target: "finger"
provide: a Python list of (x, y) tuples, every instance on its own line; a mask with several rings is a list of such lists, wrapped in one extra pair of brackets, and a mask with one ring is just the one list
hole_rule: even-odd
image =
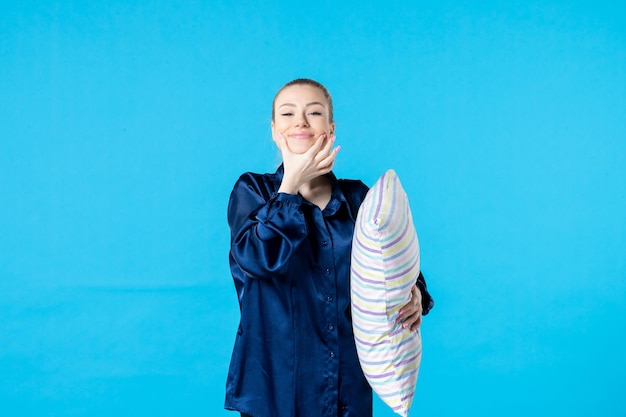
[(415, 306), (410, 304), (407, 304), (406, 306), (401, 309), (396, 320), (396, 322), (401, 323), (403, 323), (410, 319), (410, 317), (411, 317), (419, 313), (421, 316), (421, 309), (419, 309)]
[(334, 166), (334, 161), (329, 164), (329, 165), (322, 167), (318, 168), (317, 173), (318, 176), (325, 175), (331, 172)]
[(331, 152), (332, 147), (335, 141), (335, 136), (333, 135), (331, 136), (326, 138), (323, 146), (320, 152), (323, 155), (329, 155)]
[(421, 326), (423, 317), (421, 307), (418, 313), (417, 312), (417, 317), (414, 323), (411, 327), (411, 331), (415, 331), (416, 330)]
[(416, 322), (411, 326), (411, 331), (414, 331), (418, 330), (422, 323), (422, 316), (420, 315)]
[(334, 135), (325, 141), (324, 146), (320, 150), (317, 155), (320, 159), (320, 164), (325, 164), (336, 156), (337, 149), (332, 149), (335, 139)]
[(421, 311), (420, 311), (413, 314), (406, 318), (406, 320), (402, 323), (403, 328), (409, 328), (412, 330), (414, 330), (421, 325), (422, 318)]
[(335, 159), (341, 147), (337, 145), (337, 147), (324, 157), (324, 159), (320, 161), (318, 165), (322, 168), (326, 168), (330, 167), (331, 169), (334, 164), (335, 160)]
[(327, 139), (327, 134), (323, 133), (316, 141), (307, 152), (312, 159), (318, 164), (324, 157), (328, 155), (328, 152), (324, 150), (326, 148), (327, 144), (330, 140)]
[(306, 153), (310, 156), (314, 158), (316, 157), (323, 145), (324, 141), (326, 137), (325, 133), (318, 137), (313, 145), (309, 149)]

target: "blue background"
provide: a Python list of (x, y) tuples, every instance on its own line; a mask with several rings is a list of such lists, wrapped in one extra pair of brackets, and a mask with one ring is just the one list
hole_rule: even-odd
[[(626, 7), (619, 2), (497, 1), (319, 1), (310, 3), (269, 1), (0, 1), (0, 416), (231, 416), (222, 410), (225, 377), (238, 319), (238, 307), (227, 264), (229, 237), (225, 214), (231, 186), (243, 171), (272, 172), (280, 160), (269, 131), (271, 101), (276, 90), (288, 80), (306, 75), (327, 84), (335, 100), (339, 154), (335, 171), (339, 177), (363, 179), (370, 186), (384, 170), (394, 167), (409, 194), (422, 250), (422, 266), (437, 304), (423, 325), (424, 355), (412, 416), (555, 416), (626, 416), (626, 361), (623, 347), (626, 310)], [(393, 415), (378, 399), (375, 416)]]

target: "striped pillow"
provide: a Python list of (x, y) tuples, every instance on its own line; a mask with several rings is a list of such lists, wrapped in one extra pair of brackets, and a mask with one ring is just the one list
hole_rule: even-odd
[(369, 383), (378, 396), (399, 415), (407, 416), (413, 399), (421, 358), (421, 336), (419, 331), (411, 332), (395, 322), (400, 309), (411, 299), (411, 288), (416, 283), (420, 269), (419, 243), (413, 223), (407, 196), (395, 172), (388, 169), (369, 191), (361, 205), (357, 217), (352, 249), (351, 278), (351, 298), (353, 327), (357, 350), (362, 369)]

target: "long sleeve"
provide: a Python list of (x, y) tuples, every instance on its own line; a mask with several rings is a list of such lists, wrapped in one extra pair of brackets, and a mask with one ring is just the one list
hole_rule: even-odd
[(253, 174), (243, 174), (235, 185), (230, 198), (228, 209), (228, 220), (231, 232), (231, 257), (246, 275), (255, 278), (267, 278), (280, 276), (287, 264), (290, 257), (298, 246), (307, 237), (307, 226), (301, 207), (303, 201), (301, 196), (276, 192), (274, 182)]
[(434, 300), (430, 294), (427, 289), (427, 285), (424, 277), (421, 271), (420, 272), (416, 283), (421, 293), (422, 297), (422, 315), (427, 315), (434, 306)]

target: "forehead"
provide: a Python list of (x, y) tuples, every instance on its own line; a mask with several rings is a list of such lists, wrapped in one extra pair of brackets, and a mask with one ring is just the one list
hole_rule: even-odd
[(328, 101), (322, 90), (314, 86), (308, 85), (292, 85), (284, 88), (276, 97), (276, 107), (286, 103), (297, 104), (301, 104), (305, 105), (312, 102), (319, 102), (328, 107)]

